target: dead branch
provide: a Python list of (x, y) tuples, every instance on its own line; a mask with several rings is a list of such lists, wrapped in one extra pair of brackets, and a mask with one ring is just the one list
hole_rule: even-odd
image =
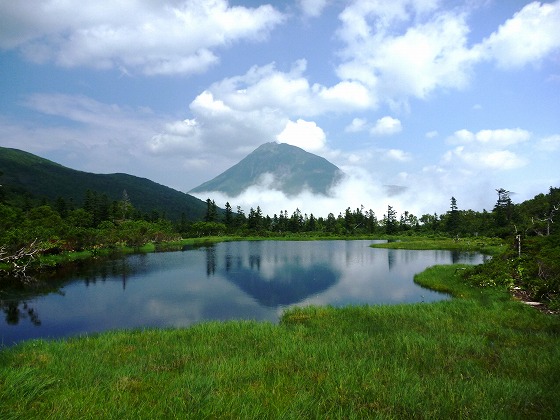
[(30, 282), (33, 278), (27, 274), (27, 270), (30, 265), (42, 251), (42, 247), (37, 242), (37, 238), (34, 241), (14, 252), (8, 252), (5, 246), (0, 246), (0, 263), (5, 263), (8, 267), (8, 269), (2, 271), (25, 282)]

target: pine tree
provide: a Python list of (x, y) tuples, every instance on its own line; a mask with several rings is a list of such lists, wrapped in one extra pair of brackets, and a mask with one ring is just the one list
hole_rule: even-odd
[(392, 234), (396, 232), (397, 230), (397, 221), (396, 217), (397, 213), (393, 208), (392, 206), (388, 205), (387, 215), (385, 217), (385, 229), (387, 234)]
[(207, 207), (205, 218), (205, 222), (213, 222), (217, 221), (217, 207), (214, 200), (210, 200), (210, 198), (206, 199)]
[(458, 210), (457, 203), (455, 197), (451, 197), (450, 211), (447, 214), (446, 227), (448, 232), (452, 234), (457, 234), (459, 229), (460, 223), (460, 214)]
[(233, 220), (233, 215), (232, 208), (229, 202), (226, 202), (225, 207), (225, 216), (224, 220), (225, 224), (228, 228), (231, 227)]

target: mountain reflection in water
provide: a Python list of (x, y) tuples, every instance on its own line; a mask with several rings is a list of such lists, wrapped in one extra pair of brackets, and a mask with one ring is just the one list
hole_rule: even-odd
[(415, 251), (375, 249), (368, 246), (375, 241), (242, 241), (220, 243), (211, 246), (191, 247), (183, 251), (132, 255), (108, 260), (78, 264), (52, 274), (38, 286), (31, 288), (17, 287), (0, 289), (0, 309), (5, 315), (0, 321), (0, 345), (9, 345), (28, 338), (63, 337), (118, 328), (181, 327), (208, 320), (250, 319), (277, 322), (284, 309), (294, 305), (390, 304), (412, 302), (427, 302), (444, 299), (449, 296), (421, 288), (413, 282), (413, 275), (432, 265), (461, 262), (477, 264), (483, 261), (482, 255), (441, 251)]
[(334, 285), (341, 274), (324, 263), (319, 263), (323, 258), (316, 254), (316, 249), (311, 245), (313, 256), (309, 259), (309, 253), (304, 253), (305, 257), (286, 246), (276, 242), (249, 242), (247, 248), (237, 243), (227, 243), (222, 252), (215, 247), (206, 248), (207, 258), (207, 275), (219, 274), (223, 276), (253, 298), (261, 305), (268, 307), (286, 306), (298, 303), (308, 297), (319, 293)]

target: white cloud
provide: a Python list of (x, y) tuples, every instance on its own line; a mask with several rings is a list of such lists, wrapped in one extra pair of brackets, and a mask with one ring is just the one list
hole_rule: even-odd
[(395, 0), (390, 2), (355, 0), (349, 4), (339, 16), (341, 23), (337, 36), (344, 42), (344, 48), (340, 51), (341, 61), (336, 70), (340, 79), (357, 81), (368, 87), (373, 103), (384, 102), (394, 107), (406, 106), (410, 97), (425, 99), (436, 90), (447, 89), (462, 89), (468, 84), (475, 65), (483, 61), (494, 61), (502, 68), (520, 67), (528, 63), (536, 63), (560, 48), (560, 1), (542, 4), (538, 2), (528, 4), (489, 36), (478, 44), (469, 45), (469, 9), (472, 3), (460, 8), (444, 10), (445, 3), (438, 1)]
[(490, 170), (510, 170), (519, 168), (525, 166), (528, 162), (527, 160), (508, 150), (484, 151), (470, 151), (463, 146), (459, 146), (444, 155), (444, 160), (449, 163), (452, 163), (458, 161), (467, 165), (470, 169), (481, 170), (489, 169)]
[(316, 17), (320, 16), (327, 5), (327, 0), (298, 0), (300, 7), (305, 15), (311, 17)]
[[(467, 48), (467, 36), (469, 29), (463, 15), (436, 11), (437, 1), (413, 2), (405, 0), (388, 2), (375, 2), (362, 0), (353, 2), (340, 15), (342, 25), (338, 33), (346, 45), (342, 52), (343, 62), (337, 67), (337, 74), (343, 79), (357, 80), (369, 87), (371, 96), (390, 103), (404, 102), (410, 96), (425, 98), (436, 88), (460, 88), (466, 85), (470, 71), (474, 52)], [(407, 23), (406, 29), (399, 31)]]
[(448, 138), (448, 142), (452, 144), (462, 144), (477, 143), (494, 147), (503, 147), (517, 144), (529, 140), (531, 137), (531, 133), (526, 130), (518, 128), (513, 129), (497, 129), (493, 130), (487, 129), (481, 130), (476, 133), (473, 133), (468, 130), (464, 129), (456, 131), (452, 136)]
[(529, 140), (531, 133), (525, 130), (517, 128), (515, 129), (506, 129), (486, 130), (482, 130), (476, 133), (476, 138), (479, 142), (493, 145), (494, 146), (508, 146)]
[(346, 174), (344, 179), (332, 189), (329, 197), (321, 195), (313, 195), (309, 191), (305, 191), (296, 196), (287, 197), (279, 191), (268, 188), (272, 179), (263, 179), (260, 184), (254, 185), (236, 197), (232, 197), (216, 192), (208, 192), (198, 195), (200, 199), (212, 198), (218, 203), (228, 202), (233, 206), (240, 205), (247, 213), (251, 207), (260, 206), (263, 213), (272, 216), (286, 209), (290, 214), (298, 208), (304, 213), (309, 214), (313, 213), (315, 217), (326, 217), (330, 212), (337, 216), (347, 208), (356, 209), (363, 205), (365, 210), (373, 209), (378, 219), (382, 218), (390, 204), (398, 213), (407, 211), (419, 217), (423, 214), (436, 212), (440, 214), (448, 210), (450, 197), (455, 196), (462, 203), (466, 203), (476, 209), (488, 208), (494, 201), (494, 187), (487, 184), (486, 180), (464, 176), (450, 168), (444, 169), (440, 167), (429, 168), (417, 173), (397, 173), (388, 178), (381, 177), (369, 170), (354, 165), (340, 167)]
[[(362, 87), (359, 83), (342, 82), (330, 87), (317, 84), (310, 85), (304, 74), (307, 64), (305, 60), (297, 60), (287, 72), (278, 71), (273, 63), (265, 66), (254, 66), (244, 75), (227, 78), (213, 84), (197, 96), (190, 104), (191, 118), (166, 124), (162, 131), (149, 141), (150, 150), (155, 153), (164, 154), (178, 154), (186, 157), (195, 150), (200, 154), (199, 158), (207, 159), (210, 169), (214, 154), (223, 154), (224, 150), (228, 150), (227, 157), (231, 164), (263, 143), (277, 140), (295, 145), (310, 151), (325, 150), (326, 144), (326, 136), (322, 129), (305, 117), (311, 117), (331, 112), (348, 112), (361, 109), (370, 105)], [(177, 134), (176, 127), (183, 127), (188, 120), (190, 124)]]
[(353, 81), (343, 81), (329, 88), (316, 85), (313, 86), (313, 91), (318, 93), (318, 97), (324, 104), (323, 108), (335, 110), (361, 109), (365, 109), (376, 106), (376, 104), (366, 88), (363, 84)]
[(458, 146), (443, 155), (443, 161), (445, 165), (454, 166), (456, 170), (462, 170), (466, 173), (472, 174), (477, 173), (482, 174), (482, 171), (490, 171), (494, 173), (521, 168), (529, 164), (529, 160), (515, 151), (505, 148), (517, 148), (531, 138), (532, 134), (527, 130), (516, 128), (514, 129), (497, 129), (493, 130), (487, 129), (481, 130), (475, 133), (465, 129), (459, 130), (447, 139), (447, 143)]
[[(161, 124), (149, 109), (123, 107), (116, 104), (110, 104), (102, 103), (88, 97), (81, 95), (51, 94), (34, 94), (27, 97), (23, 103), (26, 107), (43, 114), (55, 117), (62, 117), (75, 123), (79, 123), (85, 126), (114, 130), (118, 132), (130, 132), (132, 125), (138, 125), (138, 130), (132, 130), (135, 134), (144, 130), (150, 126)], [(138, 124), (138, 117), (146, 119), (146, 124)]]
[(495, 60), (498, 66), (505, 68), (520, 67), (532, 62), (538, 62), (551, 53), (560, 49), (560, 1), (549, 3), (531, 2), (509, 19), (477, 47), (486, 59)]
[(542, 139), (537, 143), (537, 146), (538, 150), (546, 152), (555, 152), (560, 151), (560, 134), (556, 134)]
[(311, 152), (315, 152), (324, 148), (326, 141), (326, 137), (324, 132), (316, 123), (298, 119), (296, 122), (288, 121), (285, 127), (280, 134), (277, 135), (278, 142), (290, 144)]
[(439, 135), (438, 131), (434, 130), (430, 131), (425, 134), (426, 138), (430, 138), (431, 139), (437, 137)]
[(188, 74), (204, 71), (219, 60), (213, 50), (240, 40), (258, 40), (264, 38), (276, 26), (284, 22), (284, 16), (270, 5), (263, 5), (256, 8), (229, 6), (226, 0), (203, 0), (152, 2), (102, 0), (78, 5), (72, 2), (56, 2), (45, 0), (35, 0), (32, 5), (27, 2), (3, 2), (0, 8), (0, 47), (4, 49), (18, 49), (29, 59), (38, 62), (52, 62), (65, 67), (80, 67), (136, 69), (146, 74)]
[(345, 129), (346, 132), (359, 132), (365, 130), (367, 125), (367, 120), (360, 118), (354, 118), (352, 121)]
[[(212, 170), (225, 169), (230, 166), (263, 143), (275, 140), (277, 134), (285, 128), (288, 118), (272, 109), (265, 107), (253, 109), (240, 109), (232, 108), (222, 100), (215, 97), (211, 91), (204, 91), (191, 102), (190, 109), (195, 117), (180, 121), (167, 122), (161, 132), (147, 141), (150, 149), (153, 153), (179, 156), (185, 159), (190, 159), (193, 152), (197, 153), (200, 166), (201, 159), (207, 161), (207, 168)], [(221, 160), (218, 164), (218, 155)]]
[(400, 120), (393, 118), (389, 116), (384, 116), (376, 121), (375, 126), (371, 128), (370, 133), (376, 136), (383, 136), (395, 134), (402, 130), (402, 126)]
[(387, 151), (385, 155), (387, 159), (396, 161), (401, 162), (406, 162), (411, 160), (412, 158), (410, 154), (402, 150), (398, 149), (391, 149)]
[(154, 135), (147, 143), (148, 148), (152, 153), (159, 154), (176, 154), (180, 152), (185, 153), (191, 153), (201, 151), (203, 147), (201, 129), (197, 121), (193, 119), (187, 119), (185, 120), (166, 123), (161, 133)]
[(286, 72), (277, 70), (274, 63), (263, 66), (254, 66), (244, 75), (227, 78), (210, 86), (208, 90), (230, 107), (234, 109), (246, 111), (266, 108), (277, 110), (287, 115), (302, 117), (319, 115), (329, 112), (347, 112), (366, 109), (375, 106), (367, 90), (361, 83), (344, 81), (329, 87), (319, 84), (311, 85), (304, 74), (307, 67), (307, 60), (301, 59), (294, 62), (291, 69)]

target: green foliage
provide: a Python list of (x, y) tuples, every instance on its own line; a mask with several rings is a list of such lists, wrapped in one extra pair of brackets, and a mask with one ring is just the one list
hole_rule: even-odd
[(225, 224), (216, 222), (197, 222), (192, 224), (189, 232), (190, 236), (194, 237), (211, 236), (219, 236), (224, 235), (227, 230), (227, 226)]
[(552, 308), (560, 310), (560, 235), (556, 234), (543, 237), (534, 237), (525, 244), (525, 253), (521, 261), (519, 270), (523, 275), (521, 285), (532, 293), (533, 297), (537, 300), (548, 302)]
[(493, 257), (492, 259), (486, 261), (484, 264), (466, 268), (464, 274), (464, 279), (475, 286), (482, 287), (486, 287), (503, 286), (509, 288), (513, 287), (519, 279), (518, 262), (515, 257), (508, 253), (504, 253)]

